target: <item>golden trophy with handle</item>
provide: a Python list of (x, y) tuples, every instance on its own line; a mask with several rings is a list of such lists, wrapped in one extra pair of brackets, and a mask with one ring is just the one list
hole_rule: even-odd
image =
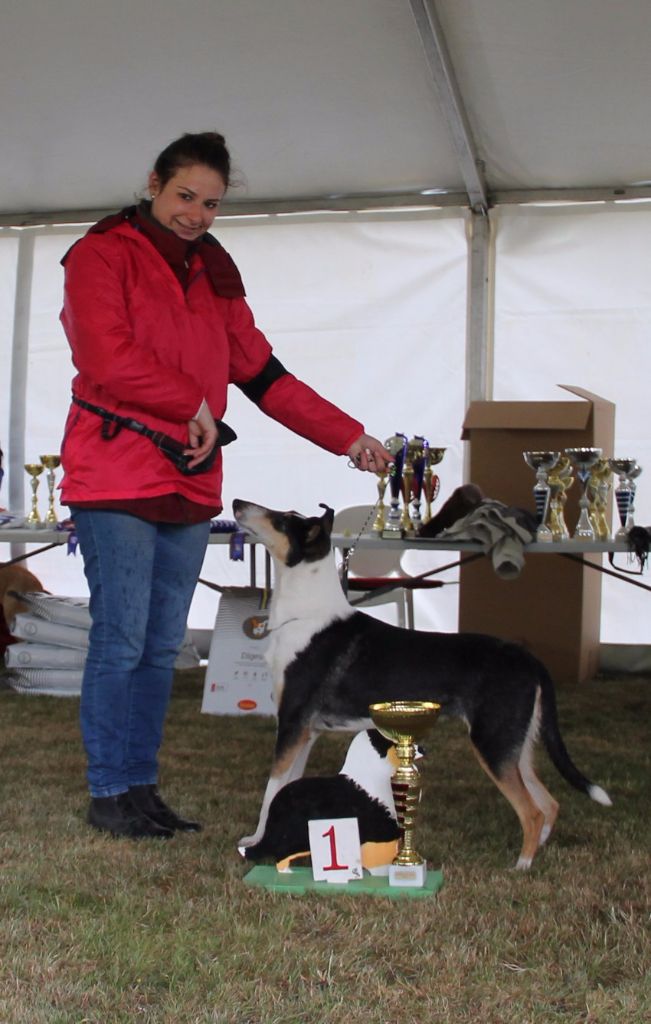
[(28, 463), (23, 465), (25, 470), (31, 478), (31, 486), (32, 492), (31, 509), (26, 520), (26, 528), (33, 529), (42, 528), (44, 524), (41, 519), (38, 508), (37, 492), (39, 484), (39, 477), (45, 467), (39, 463)]
[(427, 875), (427, 866), (425, 860), (415, 849), (413, 837), (415, 815), (420, 801), (422, 788), (419, 771), (415, 764), (416, 745), (434, 725), (440, 710), (440, 704), (427, 701), (391, 701), (371, 704), (368, 710), (376, 727), (381, 734), (395, 744), (399, 765), (392, 779), (392, 787), (398, 822), (403, 834), (398, 855), (389, 867), (389, 884), (393, 886), (424, 887)]
[(55, 526), (59, 523), (55, 513), (54, 502), (55, 471), (60, 465), (60, 455), (40, 455), (41, 464), (47, 469), (47, 479), (49, 496), (48, 501), (48, 510), (45, 517), (45, 523), (49, 526)]

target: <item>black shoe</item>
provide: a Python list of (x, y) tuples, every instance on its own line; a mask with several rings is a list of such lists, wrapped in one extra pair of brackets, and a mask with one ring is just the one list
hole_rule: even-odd
[(108, 832), (114, 836), (123, 836), (134, 839), (145, 838), (171, 838), (174, 834), (173, 830), (152, 820), (133, 804), (129, 794), (125, 792), (115, 796), (103, 798), (92, 798), (90, 804), (87, 820), (90, 825), (99, 830)]
[(168, 829), (186, 832), (198, 832), (202, 830), (202, 825), (198, 822), (182, 818), (169, 808), (160, 796), (155, 784), (131, 786), (128, 792), (131, 800), (135, 807), (158, 825)]

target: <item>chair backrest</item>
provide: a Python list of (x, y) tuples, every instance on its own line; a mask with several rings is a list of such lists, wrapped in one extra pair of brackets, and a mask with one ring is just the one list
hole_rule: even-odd
[[(357, 548), (351, 557), (348, 568), (349, 572), (357, 576), (376, 577), (406, 575), (401, 568), (401, 561), (402, 553), (398, 550), (385, 550)], [(333, 532), (339, 534), (350, 535), (352, 541), (356, 539), (361, 529), (368, 520), (366, 531), (370, 530), (373, 521), (369, 517), (373, 506), (367, 505), (345, 507), (335, 513), (333, 528)]]

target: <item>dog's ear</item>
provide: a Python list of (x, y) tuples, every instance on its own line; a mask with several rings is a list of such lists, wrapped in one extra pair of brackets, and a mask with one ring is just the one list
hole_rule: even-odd
[(324, 503), (320, 503), (319, 507), (323, 508), (325, 511), (322, 517), (322, 522), (328, 538), (331, 535), (334, 521), (334, 510), (325, 504)]

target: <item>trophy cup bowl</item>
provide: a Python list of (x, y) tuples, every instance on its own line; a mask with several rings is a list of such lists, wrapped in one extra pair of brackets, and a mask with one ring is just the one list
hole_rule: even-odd
[(546, 523), (550, 499), (550, 490), (548, 482), (548, 474), (557, 464), (561, 456), (560, 451), (523, 451), (523, 457), (528, 466), (536, 472), (536, 483), (533, 489), (538, 525), (536, 536), (537, 541), (553, 541), (552, 531)]
[(582, 485), (583, 490), (579, 503), (580, 515), (573, 535), (573, 539), (596, 540), (596, 535), (589, 514), (589, 502), (587, 492), (588, 485), (592, 469), (601, 458), (603, 453), (601, 448), (585, 447), (569, 448), (564, 450), (575, 468), (578, 477)]
[(38, 509), (37, 493), (39, 482), (38, 478), (43, 471), (44, 467), (41, 463), (28, 463), (23, 465), (25, 470), (31, 478), (31, 487), (32, 491), (31, 510), (27, 517), (25, 524), (27, 528), (34, 529), (42, 528), (43, 524)]
[(45, 524), (55, 526), (58, 522), (54, 507), (54, 495), (55, 471), (60, 465), (61, 460), (59, 455), (49, 454), (51, 455), (40, 455), (40, 463), (47, 469), (48, 494), (48, 510), (45, 519)]
[(426, 735), (435, 723), (440, 710), (440, 704), (427, 701), (392, 701), (371, 704), (368, 710), (376, 727), (381, 734), (395, 744), (399, 765), (392, 779), (392, 787), (398, 822), (403, 834), (400, 849), (389, 870), (389, 885), (421, 887), (425, 884), (427, 870), (426, 862), (416, 851), (413, 841), (414, 818), (420, 801), (422, 787), (419, 772), (415, 764), (416, 743)]

